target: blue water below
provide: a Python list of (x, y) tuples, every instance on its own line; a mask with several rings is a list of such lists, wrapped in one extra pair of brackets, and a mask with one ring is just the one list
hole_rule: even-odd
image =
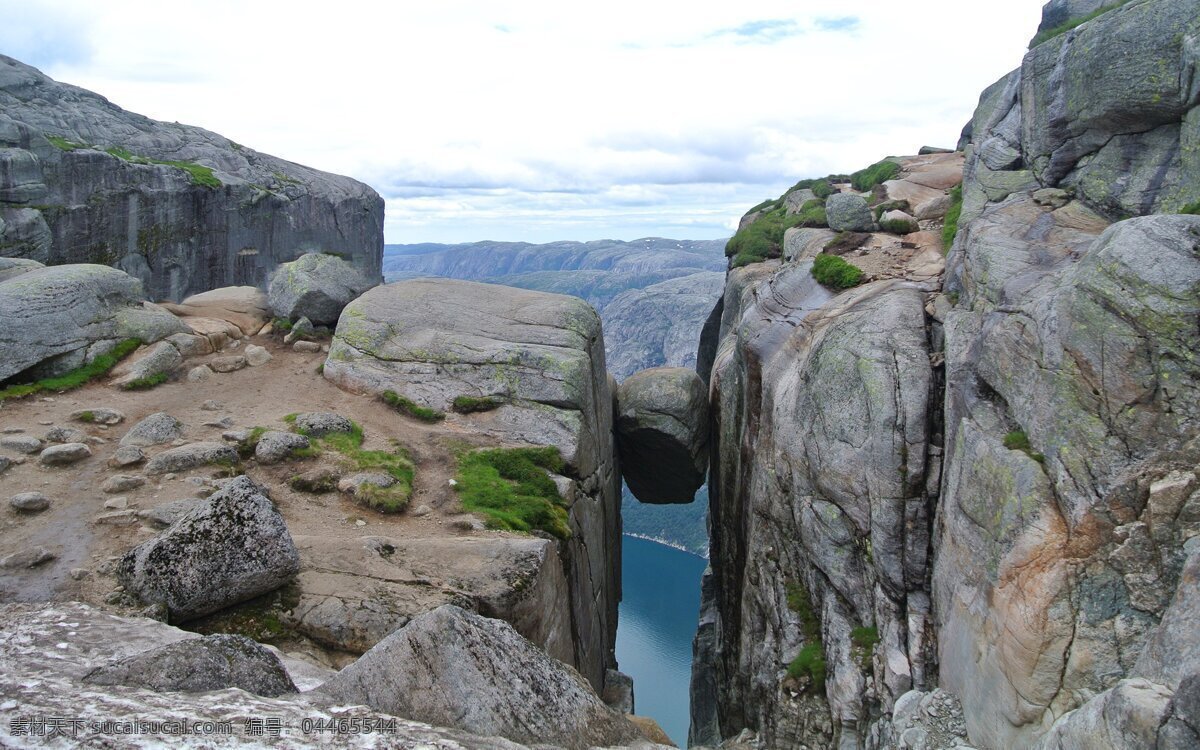
[(616, 653), (621, 671), (634, 678), (635, 713), (654, 718), (680, 748), (686, 747), (689, 718), (689, 691), (692, 643), (698, 620), (701, 577), (707, 562), (698, 556), (647, 540), (624, 536), (623, 541), (623, 598), (620, 608)]

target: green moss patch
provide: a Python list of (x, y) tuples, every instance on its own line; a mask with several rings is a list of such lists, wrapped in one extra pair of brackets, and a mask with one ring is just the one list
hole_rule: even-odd
[(1186, 205), (1181, 208), (1179, 212), (1180, 214), (1195, 215), (1200, 214), (1200, 200)]
[[(368, 485), (360, 485), (354, 498), (363, 505), (383, 513), (397, 513), (406, 509), (410, 501), (415, 477), (415, 467), (406, 452), (397, 446), (394, 450), (365, 450), (361, 447), (364, 441), (364, 432), (359, 424), (352, 422), (349, 432), (331, 433), (319, 438), (307, 435), (312, 443), (311, 447), (293, 453), (300, 456), (318, 455), (324, 448), (340, 453), (343, 469), (356, 471), (385, 473), (397, 480), (395, 484), (386, 488)], [(293, 424), (296, 418), (295, 413), (284, 416), (284, 421)], [(298, 478), (293, 478), (291, 482), (294, 489), (304, 489), (296, 484)], [(306, 434), (301, 430), (296, 430), (300, 434)]]
[(1027, 435), (1024, 431), (1018, 430), (1007, 433), (1003, 440), (1004, 447), (1010, 450), (1019, 450), (1025, 453), (1031, 458), (1040, 463), (1044, 463), (1045, 459), (1044, 455), (1038, 452), (1034, 451)]
[(870, 191), (876, 186), (894, 178), (901, 170), (900, 165), (893, 161), (885, 160), (876, 163), (864, 169), (853, 173), (850, 181), (854, 189), (860, 192)]
[(812, 269), (812, 275), (821, 284), (836, 289), (847, 289), (859, 285), (863, 278), (863, 271), (837, 256), (823, 253), (815, 258)]
[(56, 135), (50, 135), (48, 134), (44, 137), (54, 146), (65, 152), (70, 152), (76, 150), (92, 148), (89, 145), (72, 141), (64, 137)]
[(963, 207), (963, 189), (961, 184), (950, 190), (951, 204), (945, 217), (942, 236), (943, 247), (948, 253), (956, 237)]
[(486, 516), (490, 528), (527, 532), (541, 530), (566, 540), (571, 534), (566, 506), (548, 472), (562, 473), (564, 465), (557, 448), (489, 449), (460, 454), (455, 487), (466, 510)]
[(826, 665), (820, 631), (820, 624), (807, 590), (798, 581), (787, 585), (787, 601), (789, 609), (796, 613), (800, 622), (800, 630), (807, 643), (787, 668), (787, 676), (797, 679), (806, 674), (810, 679), (813, 692), (823, 692), (826, 673)]
[(108, 373), (122, 360), (143, 344), (140, 339), (132, 338), (121, 341), (109, 352), (98, 356), (91, 362), (81, 367), (59, 376), (43, 379), (32, 383), (11, 385), (0, 390), (0, 402), (10, 398), (19, 398), (43, 391), (61, 392), (78, 388)]
[(104, 149), (105, 152), (122, 160), (130, 163), (147, 165), (149, 164), (171, 166), (187, 172), (193, 184), (211, 188), (220, 188), (223, 183), (215, 175), (211, 168), (193, 162), (172, 160), (163, 160), (137, 155), (122, 147), (110, 147)]
[(805, 203), (797, 214), (789, 215), (782, 203), (777, 202), (775, 207), (759, 216), (754, 222), (735, 234), (726, 245), (726, 256), (733, 256), (732, 267), (739, 267), (781, 256), (784, 235), (788, 228), (825, 226), (827, 222), (823, 201), (817, 199)]
[(407, 398), (398, 394), (394, 391), (388, 390), (381, 395), (381, 400), (400, 413), (428, 423), (438, 422), (445, 418), (445, 414), (440, 411), (421, 406)]
[(878, 630), (874, 627), (858, 627), (851, 630), (851, 641), (852, 649), (858, 654), (861, 668), (864, 672), (871, 672), (871, 660), (875, 645), (879, 642)]
[(144, 377), (135, 379), (122, 385), (123, 390), (148, 390), (156, 387), (164, 383), (168, 380), (168, 376), (165, 371)]
[(1028, 45), (1030, 50), (1052, 39), (1062, 35), (1095, 18), (1109, 11), (1120, 7), (1126, 4), (1129, 0), (1121, 0), (1100, 8), (1084, 16), (1070, 20), (1056, 27), (1038, 32)]
[(452, 406), (452, 410), (461, 414), (465, 414), (490, 411), (498, 408), (504, 403), (500, 400), (495, 398), (487, 397), (458, 396), (453, 399)]

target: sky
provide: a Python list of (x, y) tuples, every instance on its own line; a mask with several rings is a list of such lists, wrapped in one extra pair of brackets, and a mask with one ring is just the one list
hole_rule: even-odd
[(729, 236), (741, 214), (764, 199), (777, 197), (798, 179), (854, 171), (889, 155), (913, 154), (921, 145), (954, 146), (983, 89), (1017, 66), (1038, 24), (1042, 0), (1009, 0), (984, 14), (961, 0), (758, 0), (752, 3), (648, 0), (589, 3), (483, 0), (297, 2), (205, 0), (75, 2), (0, 0), (0, 50), (56, 78), (97, 92), (130, 111), (207, 128), (260, 151), (362, 180), (385, 196), (387, 243), (671, 238), (710, 239)]

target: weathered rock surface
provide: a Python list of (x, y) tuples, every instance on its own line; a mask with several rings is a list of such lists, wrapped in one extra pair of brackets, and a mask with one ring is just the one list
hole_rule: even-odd
[(45, 510), (49, 507), (50, 503), (49, 499), (43, 494), (39, 492), (25, 492), (12, 496), (9, 500), (9, 506), (18, 511), (32, 513), (39, 512)]
[(111, 349), (123, 339), (138, 338), (145, 342), (153, 342), (184, 330), (184, 326), (172, 315), (158, 308), (145, 306), (141, 282), (121, 271), (98, 265), (62, 265), (33, 270), (0, 282), (0, 350), (6, 353), (0, 360), (0, 382), (22, 372), (34, 378), (56, 375), (79, 367)]
[(183, 357), (171, 341), (161, 341), (136, 353), (131, 358), (113, 370), (114, 377), (113, 384), (119, 386), (161, 375), (168, 375), (183, 363)]
[(45, 442), (52, 443), (83, 443), (89, 441), (89, 436), (83, 431), (74, 427), (60, 426), (54, 426), (47, 430), (44, 436)]
[(204, 499), (194, 498), (184, 498), (167, 502), (157, 506), (137, 512), (138, 517), (154, 528), (161, 529), (169, 527), (186, 514), (204, 503)]
[(208, 465), (236, 465), (239, 457), (236, 448), (221, 443), (199, 442), (173, 448), (156, 455), (146, 464), (145, 471), (146, 475), (156, 475), (182, 471)]
[(290, 320), (307, 317), (316, 325), (332, 325), (336, 323), (343, 307), (379, 282), (370, 278), (353, 265), (337, 256), (320, 253), (309, 253), (289, 263), (282, 264), (271, 276), (268, 294), (270, 308), (276, 316)]
[(146, 417), (133, 426), (120, 440), (120, 446), (128, 446), (145, 447), (169, 443), (182, 438), (184, 425), (178, 420), (165, 412), (156, 412)]
[(708, 388), (693, 369), (664, 367), (638, 372), (622, 383), (617, 392), (617, 440), (622, 475), (633, 493), (641, 502), (660, 503), (691, 503), (696, 492), (705, 482), (708, 463)]
[(346, 254), (369, 278), (379, 277), (382, 246), (383, 200), (369, 187), (352, 179), (324, 173), (257, 152), (197, 127), (155, 121), (123, 110), (94, 93), (56, 82), (10, 57), (0, 57), (0, 149), (8, 168), (0, 170), (0, 244), (9, 255), (51, 264), (98, 263), (117, 266), (140, 280), (155, 299), (179, 300), (193, 293), (239, 284), (263, 286), (271, 270), (305, 252), (327, 250)]
[(39, 455), (39, 463), (45, 466), (67, 466), (91, 457), (93, 451), (84, 443), (65, 443), (45, 448)]
[(311, 437), (322, 437), (335, 433), (348, 433), (352, 431), (353, 425), (351, 420), (338, 414), (329, 412), (309, 412), (297, 414), (293, 424), (298, 433)]
[(546, 655), (505, 622), (474, 615), (450, 604), (418, 617), (388, 637), (320, 687), (319, 694), (339, 703), (362, 703), (389, 714), (487, 735), (498, 735), (520, 742), (552, 744), (574, 749), (623, 744), (640, 738), (640, 733), (629, 721), (606, 706), (578, 673)]
[[(255, 286), (230, 286), (213, 289), (192, 295), (177, 303), (162, 303), (163, 307), (181, 317), (186, 325), (192, 326), (194, 320), (222, 321), (237, 329), (229, 332), (228, 338), (239, 338), (256, 334), (271, 317), (266, 294)], [(204, 323), (195, 323), (195, 328), (211, 333)]]
[(290, 580), (299, 570), (298, 554), (282, 517), (260, 487), (242, 475), (233, 480), (156, 537), (133, 548), (119, 561), (117, 576), (127, 590), (149, 603), (165, 605), (172, 621), (186, 621), (273, 590)]
[(122, 412), (112, 409), (99, 407), (75, 411), (71, 414), (71, 418), (82, 422), (110, 426), (118, 424), (125, 420), (125, 416)]
[(220, 634), (177, 641), (100, 666), (87, 673), (81, 681), (94, 685), (115, 685), (142, 688), (159, 692), (201, 692), (231, 688), (239, 688), (257, 696), (272, 697), (298, 691), (277, 655), (245, 636)]
[(603, 339), (598, 315), (580, 299), (454, 280), (420, 279), (373, 288), (344, 308), (324, 368), (324, 377), (347, 390), (376, 394), (391, 390), (421, 405), (448, 412), (455, 396), (497, 397), (506, 403), (498, 409), (472, 417), (474, 427), (508, 444), (555, 445), (566, 462), (571, 486), (565, 494), (572, 536), (562, 547), (570, 590), (575, 656), (571, 661), (597, 689), (602, 689), (605, 669), (612, 667), (618, 595), (619, 484), (612, 438), (612, 399), (604, 362)]
[(849, 231), (868, 232), (874, 229), (874, 220), (867, 202), (863, 197), (849, 193), (836, 193), (828, 198), (826, 202), (826, 210), (829, 228), (835, 231)]
[(12, 451), (25, 454), (31, 454), (40, 452), (44, 445), (43, 441), (36, 437), (25, 435), (13, 435), (0, 438), (0, 447)]
[(276, 463), (290, 458), (295, 451), (310, 448), (310, 440), (302, 435), (287, 432), (277, 431), (269, 431), (261, 435), (255, 447), (255, 458), (261, 463)]

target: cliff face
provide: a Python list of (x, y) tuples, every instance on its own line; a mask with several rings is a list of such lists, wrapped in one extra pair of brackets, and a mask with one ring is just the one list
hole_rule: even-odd
[(344, 255), (372, 279), (381, 278), (383, 201), (371, 188), (350, 178), (325, 173), (262, 154), (200, 128), (156, 121), (121, 109), (99, 95), (55, 81), (13, 59), (0, 55), (0, 255), (32, 259), (46, 264), (95, 263), (115, 266), (140, 279), (150, 297), (175, 301), (194, 293), (231, 285), (262, 285), (273, 268), (306, 252), (325, 251)]
[[(959, 699), (970, 744), (980, 747), (1193, 747), (1200, 739), (1186, 717), (1200, 694), (1200, 658), (1195, 627), (1178, 624), (1198, 616), (1200, 404), (1194, 353), (1200, 345), (1200, 217), (1171, 214), (1197, 202), (1200, 1), (1141, 0), (1108, 11), (1031, 49), (1020, 68), (985, 92), (966, 134), (962, 214), (943, 280), (908, 272), (834, 295), (810, 278), (811, 248), (729, 272), (718, 332), (707, 326), (699, 359), (711, 361), (712, 465), (710, 480), (712, 564), (696, 643), (692, 741), (709, 744), (751, 728), (765, 746), (910, 747), (913, 709), (935, 686)], [(869, 272), (872, 242), (845, 258)], [(1097, 10), (1052, 2), (1047, 18)], [(928, 747), (955, 746), (955, 734), (928, 732)]]

